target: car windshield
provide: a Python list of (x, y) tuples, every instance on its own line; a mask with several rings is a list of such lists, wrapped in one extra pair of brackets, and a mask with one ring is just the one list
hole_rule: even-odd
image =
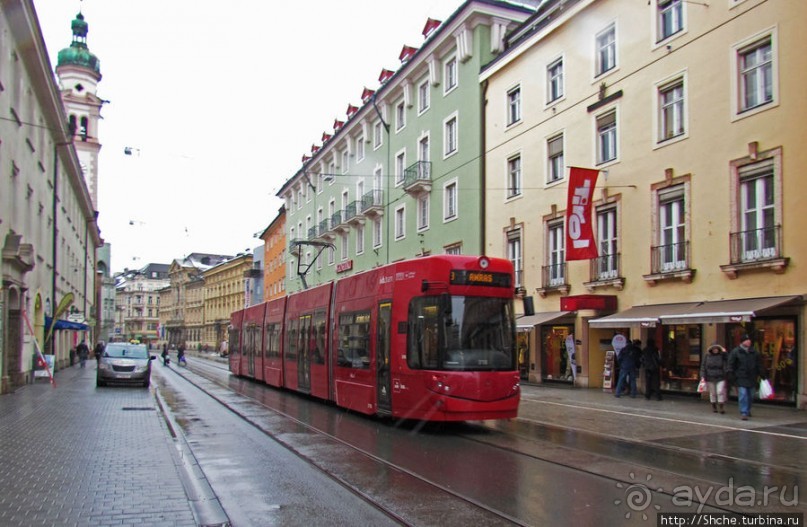
[(104, 357), (117, 358), (146, 359), (148, 358), (148, 352), (146, 346), (143, 344), (108, 344), (104, 353)]

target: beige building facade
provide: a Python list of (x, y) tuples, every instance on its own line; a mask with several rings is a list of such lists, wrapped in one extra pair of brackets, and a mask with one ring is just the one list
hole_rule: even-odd
[[(722, 0), (706, 3), (660, 0), (640, 4), (632, 0), (550, 1), (511, 35), (507, 52), (483, 69), (480, 79), (486, 86), (486, 253), (513, 259), (523, 296), (532, 298), (536, 313), (519, 319), (523, 377), (536, 382), (564, 382), (593, 388), (610, 387), (615, 336), (654, 342), (662, 352), (661, 390), (694, 394), (702, 355), (713, 341), (731, 350), (747, 332), (763, 356), (766, 373), (773, 383), (778, 403), (806, 406), (804, 343), (807, 245), (801, 242), (806, 198), (799, 185), (807, 154), (803, 146), (807, 100), (800, 91), (807, 78), (803, 21), (807, 19), (807, 3), (784, 0)], [(593, 169), (599, 174), (586, 216), (575, 217), (589, 223), (598, 256), (587, 260), (567, 260), (569, 228), (570, 167)]]
[(222, 342), (228, 341), (230, 318), (232, 312), (246, 307), (246, 276), (252, 271), (253, 254), (244, 254), (223, 262), (206, 270), (203, 274), (204, 282), (204, 306), (205, 320), (203, 340), (203, 346), (207, 346), (210, 350), (220, 349)]

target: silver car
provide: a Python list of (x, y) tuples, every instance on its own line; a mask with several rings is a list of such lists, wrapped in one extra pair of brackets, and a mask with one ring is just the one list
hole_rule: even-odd
[(150, 384), (151, 361), (156, 359), (156, 355), (149, 355), (148, 350), (145, 344), (122, 343), (108, 343), (98, 363), (96, 385), (100, 387), (106, 386), (108, 382), (118, 383), (137, 384), (147, 388)]

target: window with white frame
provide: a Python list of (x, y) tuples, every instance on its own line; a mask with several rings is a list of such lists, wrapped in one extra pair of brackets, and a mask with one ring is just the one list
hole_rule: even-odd
[(327, 251), (328, 255), (328, 265), (332, 266), (335, 262), (335, 249), (332, 247), (328, 247)]
[(456, 180), (453, 180), (444, 186), (443, 192), (444, 198), (443, 202), (444, 208), (443, 218), (447, 221), (456, 219), (458, 212), (458, 189)]
[(428, 78), (420, 83), (418, 87), (418, 114), (421, 114), (428, 110), (430, 106), (430, 84)]
[(507, 126), (512, 125), (519, 122), (521, 119), (521, 90), (519, 85), (518, 87), (513, 88), (507, 92)]
[(563, 97), (564, 92), (563, 58), (559, 58), (547, 66), (547, 102), (551, 103)]
[(659, 245), (657, 254), (658, 262), (658, 271), (665, 272), (687, 269), (687, 254), (685, 193), (683, 185), (677, 185), (658, 191), (658, 219)]
[(346, 261), (349, 255), (348, 252), (348, 233), (340, 233), (340, 255), (341, 261)]
[(444, 157), (447, 157), (457, 152), (458, 146), (458, 123), (457, 116), (455, 113), (444, 122)]
[(617, 218), (617, 208), (614, 206), (597, 209), (597, 237), (599, 253), (596, 264), (596, 280), (610, 280), (618, 277), (618, 255)]
[(446, 94), (454, 89), (458, 84), (458, 64), (456, 56), (453, 56), (444, 63), (444, 94)]
[(418, 161), (429, 162), (430, 160), (430, 139), (428, 134), (421, 137), (418, 142)]
[(684, 29), (684, 4), (682, 0), (657, 0), (657, 20), (658, 24), (657, 31), (657, 38), (659, 42), (668, 38)]
[(383, 142), (383, 123), (379, 120), (374, 123), (373, 130), (373, 146), (374, 150), (382, 146)]
[[(328, 175), (333, 176), (336, 174), (336, 165), (334, 161), (331, 161), (328, 166)], [(330, 184), (333, 184), (335, 178), (331, 177), (330, 180)]]
[(349, 153), (347, 149), (346, 149), (341, 152), (342, 163), (342, 174), (347, 174), (349, 166)]
[(364, 136), (360, 135), (356, 140), (356, 152), (357, 162), (362, 161), (365, 157), (365, 143)]
[(563, 133), (547, 139), (547, 183), (553, 183), (562, 180), (565, 172), (564, 161), (564, 138)]
[(396, 128), (396, 132), (401, 130), (405, 127), (406, 123), (405, 102), (401, 101), (395, 106)]
[(597, 164), (603, 164), (617, 159), (617, 132), (616, 111), (612, 110), (596, 118), (597, 144)]
[(417, 199), (417, 227), (418, 231), (422, 231), (428, 229), (429, 225), (429, 194), (423, 193)]
[(596, 76), (599, 76), (615, 68), (616, 66), (616, 29), (613, 23), (608, 28), (597, 34), (595, 41), (596, 49)]
[(737, 57), (739, 100), (739, 112), (745, 112), (772, 103), (775, 99), (775, 79), (774, 70), (775, 66), (773, 40), (772, 34), (768, 34), (762, 38), (737, 49)]
[(670, 82), (658, 87), (658, 112), (659, 134), (658, 141), (661, 142), (685, 134), (685, 101), (684, 78), (678, 78)]
[(297, 210), (298, 210), (302, 209), (304, 202), (304, 197), (303, 190), (298, 188), (297, 193)]
[(356, 239), (356, 254), (359, 255), (364, 253), (364, 246), (365, 242), (364, 237), (365, 233), (365, 229), (363, 224), (359, 224), (355, 227)]
[(405, 178), (406, 158), (405, 151), (401, 151), (396, 155), (395, 160), (395, 182), (396, 186), (402, 184)]
[(521, 229), (515, 229), (507, 232), (507, 257), (512, 263), (514, 267), (515, 277), (515, 282), (514, 287), (519, 287), (523, 285), (523, 265), (522, 246)]
[(445, 247), (445, 254), (452, 255), (461, 255), (462, 253), (462, 244), (460, 243), (455, 243), (457, 244), (452, 244)]
[(552, 287), (560, 286), (565, 284), (565, 244), (564, 225), (563, 220), (556, 220), (547, 224), (547, 251), (547, 286)]
[(377, 248), (381, 247), (383, 238), (382, 236), (383, 230), (383, 225), (380, 217), (373, 220), (373, 248)]
[(774, 165), (772, 161), (766, 160), (765, 162), (742, 167), (739, 171), (740, 185), (740, 223), (741, 259), (745, 262), (769, 259), (777, 256), (776, 200), (775, 188)]
[(404, 238), (406, 234), (405, 223), (406, 218), (405, 215), (405, 205), (401, 205), (395, 209), (394, 231), (394, 235), (396, 240), (400, 240)]
[(515, 155), (507, 160), (507, 184), (506, 197), (509, 199), (521, 195), (522, 191), (521, 170), (522, 164), (520, 155)]

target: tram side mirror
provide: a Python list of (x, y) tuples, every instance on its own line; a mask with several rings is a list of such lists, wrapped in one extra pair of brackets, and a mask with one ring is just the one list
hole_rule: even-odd
[(523, 299), (523, 310), (525, 316), (531, 316), (535, 314), (534, 304), (532, 296), (525, 296)]

